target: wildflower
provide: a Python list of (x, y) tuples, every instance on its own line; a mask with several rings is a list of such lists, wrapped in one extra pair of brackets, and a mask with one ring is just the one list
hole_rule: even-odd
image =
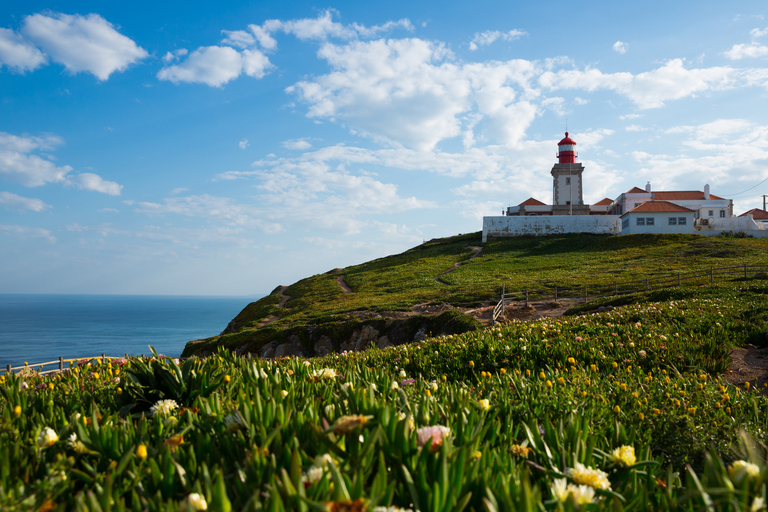
[(761, 497), (755, 497), (751, 506), (750, 509), (751, 512), (756, 512), (760, 510), (764, 510), (765, 508), (765, 500)]
[(345, 391), (350, 392), (354, 391), (354, 387), (352, 383), (350, 382), (346, 382), (340, 387)]
[(404, 509), (399, 507), (393, 506), (387, 506), (389, 507), (381, 506), (377, 506), (371, 511), (374, 512), (413, 512), (413, 510), (409, 508), (410, 509)]
[(486, 411), (490, 409), (490, 403), (488, 399), (481, 399), (476, 402), (477, 407), (482, 411)]
[(145, 445), (141, 444), (137, 447), (136, 451), (136, 455), (141, 459), (146, 459), (148, 454), (147, 453), (147, 449)]
[(574, 468), (568, 468), (566, 471), (566, 475), (570, 477), (575, 483), (582, 485), (586, 485), (596, 489), (606, 490), (610, 490), (611, 486), (606, 473), (598, 469), (594, 469), (577, 462)]
[(68, 444), (76, 453), (81, 454), (87, 454), (91, 451), (85, 446), (83, 442), (78, 439), (76, 434), (72, 433), (68, 439)]
[(40, 433), (37, 440), (37, 444), (42, 448), (49, 447), (59, 440), (57, 433), (49, 427), (45, 427)]
[(733, 465), (728, 467), (728, 473), (729, 477), (734, 484), (738, 486), (743, 482), (745, 478), (754, 478), (758, 476), (760, 472), (760, 468), (755, 464), (747, 462), (743, 460), (738, 460), (733, 463)]
[(336, 370), (328, 368), (324, 368), (320, 370), (313, 370), (313, 377), (320, 379), (334, 379), (337, 375)]
[(197, 510), (207, 510), (208, 506), (206, 501), (204, 497), (200, 494), (196, 493), (190, 493), (186, 499), (187, 503), (192, 509)]
[(229, 375), (225, 375), (224, 380), (225, 383), (229, 384), (231, 381), (231, 376)]
[(474, 361), (470, 360), (469, 362), (469, 366), (470, 368), (474, 368), (475, 364)]
[(166, 399), (157, 401), (150, 409), (151, 415), (168, 415), (172, 413), (172, 411), (178, 408), (178, 404), (174, 400)]
[(366, 424), (373, 416), (356, 415), (343, 415), (334, 422), (332, 429), (341, 434), (346, 434), (360, 427), (364, 427)]
[(625, 446), (620, 447), (613, 450), (611, 456), (611, 460), (616, 463), (625, 467), (629, 467), (634, 465), (636, 461), (635, 451), (633, 446)]
[(422, 427), (417, 430), (417, 443), (420, 447), (425, 445), (431, 438), (430, 448), (433, 452), (437, 450), (442, 446), (444, 439), (450, 434), (450, 429), (446, 427), (438, 425), (430, 426)]
[(510, 452), (514, 455), (520, 457), (527, 458), (531, 450), (530, 448), (520, 445), (511, 445)]
[(432, 381), (429, 386), (429, 389), (434, 392), (436, 392), (438, 389), (438, 385), (437, 381)]
[(13, 410), (14, 415), (16, 416), (20, 416), (22, 412), (22, 409), (20, 405), (16, 405)]
[(396, 381), (393, 381), (390, 386), (392, 390), (398, 389), (400, 387)]
[(399, 377), (402, 379), (404, 379), (407, 375), (404, 369), (399, 372)]
[(570, 484), (564, 479), (556, 479), (553, 483), (552, 492), (553, 496), (560, 501), (564, 502), (571, 498), (573, 499), (576, 505), (587, 504), (595, 502), (595, 493), (593, 488), (585, 485), (576, 485)]
[(281, 393), (282, 397), (284, 398), (288, 396), (289, 392), (286, 390), (282, 390)]
[(646, 357), (647, 354), (645, 350), (641, 350), (637, 352), (639, 353), (638, 354), (642, 357)]
[(226, 427), (228, 431), (232, 432), (240, 429), (243, 425), (243, 421), (241, 417), (238, 413), (233, 413), (228, 415), (224, 418), (224, 422)]

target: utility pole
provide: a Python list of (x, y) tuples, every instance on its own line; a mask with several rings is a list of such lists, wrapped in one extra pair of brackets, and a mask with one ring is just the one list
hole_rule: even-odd
[(762, 196), (763, 200), (763, 210), (766, 211), (766, 198), (768, 198), (768, 195), (764, 195)]

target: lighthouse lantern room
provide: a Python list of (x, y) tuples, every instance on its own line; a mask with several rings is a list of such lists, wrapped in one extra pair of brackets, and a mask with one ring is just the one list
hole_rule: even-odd
[(589, 215), (589, 206), (583, 203), (582, 175), (584, 168), (582, 164), (577, 162), (576, 142), (565, 131), (565, 136), (558, 144), (557, 162), (553, 167), (551, 173), (553, 177), (553, 215)]

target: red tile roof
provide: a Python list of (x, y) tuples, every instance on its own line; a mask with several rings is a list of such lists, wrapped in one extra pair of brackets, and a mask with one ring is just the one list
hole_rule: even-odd
[(605, 198), (594, 204), (597, 205), (609, 205), (613, 203), (613, 200), (612, 200), (608, 198)]
[(626, 192), (627, 194), (632, 193), (632, 194), (639, 193), (646, 193), (646, 191), (637, 187), (633, 187), (633, 188), (629, 190)]
[(666, 201), (647, 201), (627, 212), (624, 215), (631, 213), (653, 213), (672, 212), (691, 213), (695, 211)]
[(744, 217), (751, 214), (753, 217), (753, 219), (768, 219), (768, 212), (761, 209), (755, 208), (748, 211), (738, 216), (740, 217)]
[[(655, 191), (653, 194), (654, 199), (658, 201), (661, 200), (671, 201), (678, 200), (704, 200), (704, 192), (700, 191)], [(710, 199), (715, 200), (723, 200), (723, 198), (710, 193)]]
[(519, 206), (531, 206), (535, 205), (540, 206), (540, 205), (544, 205), (546, 204), (532, 197), (519, 204)]

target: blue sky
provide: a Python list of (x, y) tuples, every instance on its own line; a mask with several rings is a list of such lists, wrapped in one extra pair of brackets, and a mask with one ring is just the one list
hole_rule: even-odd
[(532, 196), (549, 203), (556, 146), (566, 127), (577, 142), (584, 173), (585, 201), (594, 202), (650, 182), (656, 190), (701, 190), (708, 182), (714, 194), (734, 199), (736, 214), (760, 206), (768, 190), (768, 91), (768, 5), (764, 2), (563, 2), (557, 1), (391, 2), (43, 2), (6, 0), (0, 10), (0, 293), (84, 293), (238, 295), (261, 294), (304, 277), (399, 252), (430, 239), (481, 230), (483, 219)]

